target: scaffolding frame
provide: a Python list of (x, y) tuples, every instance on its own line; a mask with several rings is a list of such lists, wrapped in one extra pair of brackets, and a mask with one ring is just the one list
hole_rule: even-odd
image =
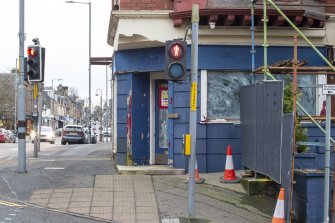
[[(294, 120), (296, 120), (296, 114), (297, 106), (325, 135), (326, 133), (325, 129), (322, 126), (321, 127), (314, 117), (311, 116), (296, 99), (297, 89), (297, 74), (316, 74), (335, 75), (335, 68), (331, 62), (317, 49), (314, 45), (299, 29), (283, 12), (272, 0), (263, 0), (263, 24), (264, 22), (263, 31), (263, 41), (264, 58), (263, 67), (258, 68), (254, 70), (254, 64), (253, 65), (252, 74), (263, 73), (265, 79), (269, 78), (273, 80), (277, 80), (272, 74), (272, 72), (280, 72), (289, 73), (293, 74), (293, 110)], [(299, 64), (297, 60), (297, 37), (295, 34), (294, 41), (294, 56), (291, 67), (268, 66), (267, 55), (268, 42), (267, 37), (267, 25), (268, 21), (267, 14), (267, 2), (271, 4), (272, 6), (286, 21), (307, 43), (319, 56), (329, 67), (302, 67), (303, 63)], [(293, 190), (294, 168), (294, 156), (296, 144), (295, 139), (295, 133), (294, 136), (293, 145), (292, 152), (293, 152), (291, 181), (290, 206), (290, 222), (293, 218), (292, 202), (293, 198)], [(332, 213), (332, 223), (334, 219), (335, 208), (334, 210), (334, 201), (331, 209)], [(252, 1), (251, 9), (253, 12), (257, 0)], [(252, 35), (252, 46), (254, 50), (254, 33)], [(335, 143), (334, 139), (330, 138), (331, 143)], [(252, 54), (252, 62), (254, 63), (254, 54)], [(252, 27), (252, 33), (254, 31), (254, 27)], [(316, 119), (320, 120), (320, 116)], [(294, 121), (294, 129), (296, 124)], [(333, 194), (333, 201), (334, 199), (334, 192)], [(323, 212), (326, 213), (328, 210)]]

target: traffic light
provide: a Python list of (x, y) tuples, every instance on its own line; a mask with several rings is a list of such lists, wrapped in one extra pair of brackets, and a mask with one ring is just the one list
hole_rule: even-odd
[(39, 45), (31, 45), (33, 46), (28, 46), (27, 51), (27, 63), (28, 69), (27, 67), (28, 82), (43, 82), (44, 80), (44, 67), (45, 53), (45, 49), (43, 48)]
[(170, 41), (166, 41), (165, 50), (165, 59), (166, 63), (165, 67), (166, 75), (166, 79), (173, 81), (178, 81), (187, 79), (186, 78), (186, 54), (187, 44), (185, 41), (179, 40), (168, 40)]

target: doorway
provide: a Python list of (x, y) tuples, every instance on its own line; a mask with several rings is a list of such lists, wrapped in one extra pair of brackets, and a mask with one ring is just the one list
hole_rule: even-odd
[(165, 80), (156, 80), (155, 83), (155, 140), (155, 164), (160, 164), (167, 165), (168, 163), (168, 106), (168, 82)]

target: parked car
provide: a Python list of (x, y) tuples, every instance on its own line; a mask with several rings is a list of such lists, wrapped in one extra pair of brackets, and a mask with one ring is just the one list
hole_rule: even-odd
[(14, 143), (16, 142), (16, 133), (14, 133), (10, 130), (7, 130), (9, 137), (11, 142)]
[(2, 128), (0, 128), (0, 143), (7, 143), (8, 141), (8, 137), (6, 133), (6, 129)]
[[(56, 143), (55, 142), (55, 133), (52, 129), (52, 127), (48, 126), (41, 126), (41, 129), (40, 142), (46, 141), (44, 142), (50, 142), (52, 144)], [(36, 136), (36, 132), (34, 131), (33, 130), (30, 136), (31, 142), (34, 143), (34, 140)]]
[(64, 127), (62, 133), (61, 144), (64, 145), (67, 143), (82, 143), (82, 144), (86, 143), (86, 138), (84, 130), (82, 126), (78, 125), (68, 125)]

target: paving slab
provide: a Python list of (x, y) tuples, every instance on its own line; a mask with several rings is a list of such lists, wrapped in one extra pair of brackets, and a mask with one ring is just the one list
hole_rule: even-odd
[(122, 176), (112, 175), (96, 175), (93, 188), (67, 188), (48, 190), (35, 190), (30, 198), (29, 202), (38, 205), (50, 208), (89, 216), (97, 218), (125, 223), (140, 222), (159, 222), (159, 210), (152, 182), (150, 176), (145, 176), (139, 177), (131, 175)]

